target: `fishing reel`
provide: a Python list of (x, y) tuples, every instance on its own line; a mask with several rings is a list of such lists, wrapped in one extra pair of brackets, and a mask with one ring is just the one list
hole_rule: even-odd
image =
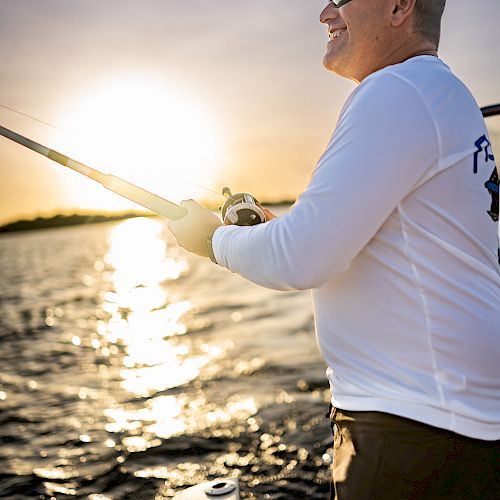
[(232, 194), (230, 189), (227, 187), (223, 187), (222, 194), (226, 197), (226, 201), (222, 207), (222, 218), (225, 223), (241, 226), (253, 226), (265, 222), (266, 220), (265, 214), (259, 205), (257, 200), (251, 195), (247, 193), (240, 193)]

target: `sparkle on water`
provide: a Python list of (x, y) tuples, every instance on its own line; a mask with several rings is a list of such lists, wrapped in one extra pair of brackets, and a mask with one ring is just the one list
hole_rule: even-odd
[(109, 353), (114, 345), (122, 345), (126, 354), (121, 359), (121, 387), (135, 396), (147, 398), (141, 409), (122, 404), (107, 408), (104, 413), (109, 422), (105, 428), (109, 433), (131, 432), (135, 434), (121, 440), (127, 451), (142, 451), (162, 443), (158, 438), (165, 439), (188, 431), (238, 419), (245, 419), (257, 412), (254, 399), (231, 400), (222, 408), (211, 407), (202, 396), (190, 401), (185, 394), (155, 396), (158, 392), (181, 386), (198, 378), (201, 369), (213, 360), (223, 358), (232, 346), (231, 341), (216, 345), (198, 341), (194, 342), (187, 335), (186, 317), (193, 313), (194, 305), (187, 300), (169, 296), (167, 283), (174, 281), (188, 271), (188, 262), (182, 257), (169, 255), (166, 242), (162, 235), (163, 225), (155, 219), (137, 218), (122, 223), (114, 228), (110, 238), (110, 248), (103, 262), (111, 271), (109, 276), (114, 289), (103, 294), (102, 308), (109, 314), (109, 319), (99, 324), (98, 329), (100, 340), (94, 344), (97, 349), (107, 349)]

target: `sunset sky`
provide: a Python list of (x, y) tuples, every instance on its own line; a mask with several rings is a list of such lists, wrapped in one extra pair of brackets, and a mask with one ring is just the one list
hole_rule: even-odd
[[(322, 57), (328, 40), (325, 27), (317, 20), (326, 0), (216, 0), (212, 2), (189, 0), (0, 0), (0, 103), (56, 125), (69, 132), (57, 130), (0, 108), (0, 124), (100, 169), (120, 175), (175, 201), (188, 197), (210, 198), (211, 193), (199, 186), (218, 191), (227, 184), (235, 191), (249, 191), (262, 200), (293, 199), (303, 188), (332, 131), (342, 104), (354, 86), (322, 69)], [(0, 136), (0, 223), (24, 217), (71, 209), (118, 210), (133, 207), (86, 179)], [(467, 84), (481, 106), (500, 101), (500, 11), (497, 0), (448, 0), (440, 55)]]

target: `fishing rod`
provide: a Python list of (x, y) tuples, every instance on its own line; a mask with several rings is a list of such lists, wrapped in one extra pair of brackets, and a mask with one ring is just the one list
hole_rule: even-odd
[(99, 183), (107, 189), (147, 208), (161, 215), (170, 219), (179, 219), (186, 215), (187, 210), (180, 206), (156, 195), (120, 178), (110, 174), (106, 174), (90, 167), (52, 149), (50, 149), (32, 140), (2, 126), (0, 126), (0, 135), (1, 135), (27, 148), (83, 175)]
[[(4, 127), (0, 125), (0, 135), (85, 176), (99, 183), (107, 189), (156, 213), (170, 219), (177, 220), (187, 215), (187, 210), (181, 206), (148, 191), (119, 177), (96, 170), (61, 153), (36, 142), (18, 133)], [(237, 193), (233, 195), (229, 188), (225, 187), (222, 193), (226, 198), (222, 211), (222, 217), (225, 222), (242, 226), (248, 226), (265, 222), (266, 218), (257, 200), (251, 195), (247, 193)]]

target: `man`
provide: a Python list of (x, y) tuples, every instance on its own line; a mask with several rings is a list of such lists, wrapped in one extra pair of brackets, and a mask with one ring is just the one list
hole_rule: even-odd
[(169, 225), (182, 246), (201, 255), (208, 255), (206, 239), (217, 263), (261, 285), (277, 289), (312, 289), (319, 347), (329, 367), (327, 373), (332, 391), (332, 421), (335, 425), (332, 498), (346, 499), (459, 498), (500, 498), (500, 272), (498, 230), (498, 201), (492, 205), (491, 190), (498, 192), (498, 177), (484, 120), (471, 94), (436, 55), (445, 0), (338, 0), (327, 4), (319, 20), (327, 25), (330, 37), (323, 63), (327, 69), (359, 83), (342, 110), (337, 127), (305, 191), (287, 214), (255, 227), (222, 226), (216, 217), (192, 201), (184, 202), (189, 215)]

